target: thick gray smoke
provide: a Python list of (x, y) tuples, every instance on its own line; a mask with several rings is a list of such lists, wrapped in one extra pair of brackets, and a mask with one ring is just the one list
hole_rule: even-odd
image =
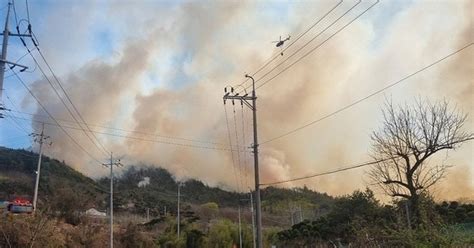
[[(141, 35), (122, 38), (121, 45), (116, 47), (114, 59), (98, 59), (64, 72), (61, 78), (75, 103), (88, 123), (97, 123), (154, 134), (126, 134), (142, 139), (156, 139), (163, 142), (212, 147), (222, 147), (228, 144), (226, 121), (222, 104), (223, 87), (240, 83), (245, 73), (251, 73), (271, 57), (280, 53), (270, 42), (281, 35), (291, 34), (295, 37), (337, 2), (297, 2), (275, 12), (268, 11), (268, 4), (231, 2), (185, 3), (170, 7), (163, 5), (156, 16), (149, 6), (121, 5), (113, 7), (107, 14), (113, 20), (123, 18), (132, 20), (120, 22), (124, 32), (134, 30)], [(468, 2), (421, 2), (404, 5), (393, 12), (391, 2), (382, 2), (361, 18), (309, 56), (258, 90), (258, 116), (260, 140), (265, 141), (331, 112), (409, 74), (472, 41), (472, 28), (470, 24), (472, 12)], [(401, 103), (422, 96), (435, 100), (447, 97), (473, 117), (472, 47), (469, 50), (379, 96), (370, 99), (329, 119), (288, 136), (262, 145), (260, 158), (262, 182), (281, 180), (324, 171), (368, 160), (370, 133), (379, 126), (381, 104), (387, 96)], [(181, 178), (197, 178), (210, 184), (243, 190), (253, 184), (251, 156), (241, 159), (243, 166), (242, 173), (232, 165), (232, 157), (229, 151), (196, 148), (99, 135), (105, 146), (117, 154), (124, 155), (128, 161), (152, 164), (166, 168)], [(440, 188), (450, 192), (440, 190), (440, 197), (455, 198), (472, 195), (472, 143), (452, 155), (452, 162), (458, 164)], [(76, 147), (58, 128), (48, 127), (47, 131), (55, 143), (48, 151), (50, 155), (63, 159), (87, 175), (101, 175), (106, 172)], [(348, 193), (355, 189), (364, 187), (363, 169), (287, 184), (281, 186), (306, 186), (333, 194)], [(56, 117), (66, 119), (70, 117), (44, 80), (34, 82), (34, 89)], [(271, 65), (275, 65), (319, 32), (330, 21), (324, 21)], [(106, 159), (79, 130), (71, 130), (72, 135), (98, 158)], [(333, 32), (371, 4), (365, 1), (329, 32)], [(227, 108), (232, 140), (235, 144), (233, 104), (228, 103)], [(219, 144), (208, 144), (163, 138), (158, 135), (172, 136), (211, 141)], [(249, 111), (245, 110), (246, 144), (239, 145), (250, 147)], [(333, 20), (355, 2), (347, 1), (329, 17)], [(235, 107), (237, 127), (241, 136), (241, 107), (239, 102)], [(452, 178), (458, 176), (460, 171), (467, 171), (467, 180), (456, 180), (455, 188)], [(124, 16), (124, 8), (133, 13), (140, 12), (140, 17)], [(329, 36), (325, 34), (314, 41), (312, 48)], [(257, 79), (264, 74), (265, 70), (256, 75)], [(249, 176), (241, 180), (236, 175)], [(472, 122), (466, 128), (472, 130)], [(275, 70), (280, 71), (285, 64)]]

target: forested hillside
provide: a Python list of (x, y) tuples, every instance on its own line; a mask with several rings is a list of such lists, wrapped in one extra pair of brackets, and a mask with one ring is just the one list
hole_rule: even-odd
[[(371, 190), (357, 191), (349, 195), (334, 197), (304, 187), (290, 189), (269, 187), (262, 190), (263, 227), (265, 248), (272, 244), (278, 247), (324, 247), (352, 245), (356, 247), (370, 247), (467, 246), (474, 244), (474, 204), (458, 202), (444, 202), (436, 203), (428, 196), (422, 196), (422, 226), (412, 230), (407, 222), (406, 201), (397, 201), (391, 204), (385, 204), (378, 201)], [(115, 242), (117, 247), (229, 247), (239, 244), (238, 225), (239, 207), (241, 217), (242, 247), (252, 247), (252, 224), (249, 193), (230, 192), (217, 187), (211, 187), (197, 180), (177, 181), (173, 175), (163, 168), (142, 165), (125, 167), (114, 180)], [(107, 218), (89, 217), (83, 212), (92, 207), (107, 212), (110, 182), (108, 177), (94, 180), (74, 170), (64, 163), (44, 156), (41, 174), (38, 213), (30, 216), (16, 215), (4, 220), (0, 226), (3, 233), (0, 246), (32, 246), (42, 247), (53, 244), (52, 247), (74, 246), (101, 247), (106, 246), (108, 225)], [(0, 195), (4, 200), (17, 195), (32, 196), (38, 154), (23, 150), (0, 148)], [(180, 184), (181, 198), (180, 218), (181, 236), (177, 237), (177, 192)]]

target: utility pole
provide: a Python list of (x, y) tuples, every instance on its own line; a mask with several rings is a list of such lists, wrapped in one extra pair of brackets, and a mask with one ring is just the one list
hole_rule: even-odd
[(177, 198), (177, 235), (179, 241), (180, 235), (180, 188), (181, 184), (179, 181), (178, 185)]
[(223, 96), (224, 104), (226, 103), (226, 100), (232, 100), (233, 104), (235, 99), (244, 104), (248, 107), (253, 111), (253, 135), (254, 141), (252, 146), (254, 155), (254, 168), (255, 180), (256, 220), (256, 224), (257, 228), (256, 232), (257, 240), (257, 248), (263, 248), (262, 231), (261, 203), (260, 192), (259, 174), (258, 155), (258, 146), (257, 129), (256, 100), (255, 81), (253, 77), (248, 75), (244, 76), (252, 80), (252, 93), (250, 97), (246, 92), (244, 95), (240, 96), (239, 93), (234, 92), (234, 88), (232, 87), (230, 88), (230, 92), (227, 92), (227, 86), (224, 90), (225, 95)]
[(291, 204), (290, 202), (289, 204), (289, 210), (291, 223), (292, 227), (295, 223), (294, 216), (294, 209), (292, 205)]
[(242, 236), (241, 221), (241, 209), (240, 204), (239, 202), (238, 215), (238, 221), (239, 237), (239, 247), (241, 248), (243, 247), (242, 240)]
[(44, 122), (42, 125), (42, 129), (40, 134), (34, 133), (30, 134), (30, 136), (34, 137), (34, 142), (40, 143), (39, 144), (39, 155), (36, 173), (36, 178), (34, 191), (33, 204), (33, 211), (36, 211), (37, 207), (38, 192), (40, 176), (42, 158), (43, 148), (42, 150), (44, 141), (51, 137), (45, 136), (44, 133)]
[(299, 209), (300, 222), (303, 222), (304, 217), (303, 216), (303, 212), (300, 204)]
[(256, 248), (255, 229), (255, 216), (254, 212), (253, 197), (252, 191), (250, 191), (250, 207), (252, 222), (252, 232), (253, 248)]
[(406, 200), (404, 206), (405, 204), (406, 215), (408, 228), (411, 229), (411, 222), (409, 209), (408, 202), (409, 204), (408, 200)]
[(110, 218), (110, 248), (113, 248), (113, 178), (114, 180), (113, 167), (116, 166), (123, 166), (120, 162), (120, 160), (114, 161), (112, 151), (110, 155), (110, 159), (109, 163), (105, 163), (102, 165), (107, 166), (111, 167), (110, 168), (110, 204), (109, 208)]
[[(2, 52), (0, 60), (0, 111), (6, 110), (3, 104), (2, 97), (3, 93), (4, 73), (5, 73), (6, 65), (7, 64), (11, 65), (9, 69), (13, 69), (16, 66), (21, 67), (21, 72), (26, 70), (28, 67), (18, 64), (13, 62), (7, 61), (7, 52), (9, 36), (28, 37), (32, 38), (31, 31), (31, 27), (29, 24), (28, 28), (29, 34), (20, 34), (18, 26), (17, 29), (18, 33), (14, 34), (10, 33), (9, 28), (10, 9), (11, 9), (12, 4), (9, 0), (8, 4), (4, 30), (1, 34), (2, 36), (3, 34)], [(4, 118), (1, 112), (0, 113), (0, 118)], [(22, 40), (23, 44), (25, 42)]]

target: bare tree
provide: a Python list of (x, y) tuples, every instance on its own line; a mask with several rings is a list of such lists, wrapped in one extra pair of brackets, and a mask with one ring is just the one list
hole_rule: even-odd
[(434, 154), (442, 150), (448, 150), (455, 149), (465, 142), (474, 139), (474, 133), (464, 132), (462, 128), (468, 116), (462, 113), (455, 108), (450, 108), (449, 103), (445, 101), (433, 104), (428, 101), (419, 100), (414, 106), (407, 105), (396, 107), (388, 100), (382, 112), (384, 120), (382, 128), (374, 132), (371, 137), (373, 144), (372, 157), (380, 162), (373, 166), (368, 176), (389, 195), (393, 197), (401, 197), (409, 201), (413, 216), (413, 225), (419, 223), (420, 213), (419, 199), (421, 194), (426, 193), (429, 188), (443, 178), (449, 166), (443, 163), (439, 164), (428, 164), (428, 159)]

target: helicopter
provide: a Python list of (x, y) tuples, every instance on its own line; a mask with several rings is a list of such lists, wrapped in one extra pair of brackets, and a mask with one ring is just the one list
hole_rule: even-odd
[(281, 35), (279, 41), (274, 41), (271, 43), (277, 43), (276, 46), (277, 47), (279, 47), (283, 45), (285, 43), (283, 42), (289, 41), (291, 36), (287, 36), (289, 37), (283, 40), (281, 39)]

